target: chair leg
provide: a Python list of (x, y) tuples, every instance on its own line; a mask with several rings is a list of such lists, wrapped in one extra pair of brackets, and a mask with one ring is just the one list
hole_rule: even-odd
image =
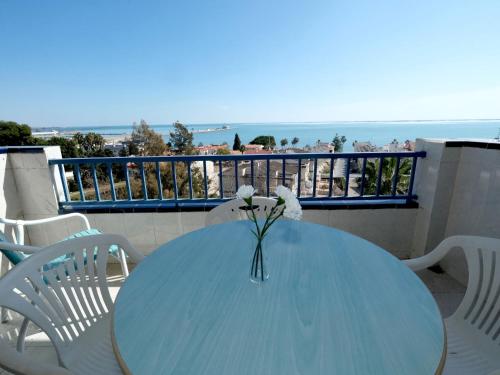
[(124, 277), (126, 278), (129, 276), (129, 272), (128, 267), (126, 260), (126, 255), (123, 249), (119, 249), (119, 259)]
[(24, 351), (25, 345), (25, 340), (28, 327), (30, 320), (26, 318), (25, 317), (20, 328), (17, 343), (17, 348), (16, 346), (17, 351), (21, 353)]
[[(2, 254), (0, 275), (2, 276), (6, 274), (8, 272), (10, 263), (9, 262), (5, 255), (3, 255)], [(1, 323), (7, 323), (10, 319), (10, 315), (7, 309), (6, 309), (2, 307), (0, 315), (1, 315)]]

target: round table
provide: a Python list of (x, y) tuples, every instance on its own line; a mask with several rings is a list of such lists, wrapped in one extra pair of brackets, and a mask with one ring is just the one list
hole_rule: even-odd
[(444, 326), (437, 306), (431, 294), (418, 277), (396, 258), (374, 244), (342, 231), (311, 223), (282, 220), (274, 224), (264, 242), (263, 248), (270, 277), (262, 286), (249, 281), (249, 272), (256, 241), (250, 231), (252, 224), (245, 220), (212, 226), (186, 234), (162, 246), (139, 264), (121, 288), (115, 305), (112, 333), (115, 352), (125, 373), (134, 375), (207, 374), (222, 375), (263, 374), (276, 375), (367, 374), (430, 375), (438, 373), (444, 364), (445, 342)]

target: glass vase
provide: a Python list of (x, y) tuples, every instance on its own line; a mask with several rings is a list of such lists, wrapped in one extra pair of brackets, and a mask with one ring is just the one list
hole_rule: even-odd
[(261, 284), (265, 282), (265, 281), (269, 279), (269, 273), (268, 273), (264, 257), (263, 258), (262, 240), (258, 240), (253, 256), (252, 261), (250, 272), (250, 281), (257, 284)]

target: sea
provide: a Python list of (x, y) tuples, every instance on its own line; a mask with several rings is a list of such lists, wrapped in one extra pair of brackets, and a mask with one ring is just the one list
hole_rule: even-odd
[[(383, 122), (379, 121), (365, 122), (298, 122), (266, 123), (225, 123), (185, 124), (194, 134), (194, 144), (220, 144), (227, 142), (231, 147), (236, 132), (243, 144), (248, 143), (257, 136), (262, 135), (274, 136), (278, 147), (281, 139), (287, 138), (289, 147), (294, 136), (299, 139), (298, 146), (314, 145), (318, 140), (322, 142), (331, 142), (335, 135), (338, 134), (347, 138), (344, 148), (344, 152), (353, 150), (353, 141), (370, 142), (377, 146), (385, 145), (396, 139), (399, 143), (408, 140), (413, 141), (417, 138), (436, 138), (459, 139), (466, 138), (491, 140), (500, 136), (500, 119), (496, 120), (426, 121), (395, 121)], [(59, 132), (95, 132), (107, 136), (115, 136), (132, 133), (132, 125), (116, 125), (114, 126), (102, 126), (58, 127)], [(169, 133), (172, 129), (172, 125), (149, 125), (157, 132), (163, 135), (164, 139), (168, 143)], [(210, 129), (217, 129), (219, 130), (205, 132)], [(220, 130), (224, 126), (229, 128), (225, 130)]]

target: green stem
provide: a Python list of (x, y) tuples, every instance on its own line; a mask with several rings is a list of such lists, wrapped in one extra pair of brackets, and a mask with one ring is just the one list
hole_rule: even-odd
[(259, 241), (259, 246), (260, 260), (261, 276), (261, 280), (264, 281), (264, 273), (263, 260), (262, 247), (260, 242)]
[(253, 204), (250, 205), (250, 206), (252, 214), (252, 220), (254, 223), (255, 224), (257, 233), (259, 238), (261, 238), (261, 231), (259, 226), (257, 220), (253, 207)]
[[(279, 214), (274, 217), (270, 222), (267, 219), (262, 232), (262, 236), (264, 236), (267, 232), (267, 231), (273, 224), (273, 223), (283, 215), (283, 209)], [(272, 210), (268, 218), (272, 217), (272, 216), (275, 211), (275, 210), (276, 205)]]

